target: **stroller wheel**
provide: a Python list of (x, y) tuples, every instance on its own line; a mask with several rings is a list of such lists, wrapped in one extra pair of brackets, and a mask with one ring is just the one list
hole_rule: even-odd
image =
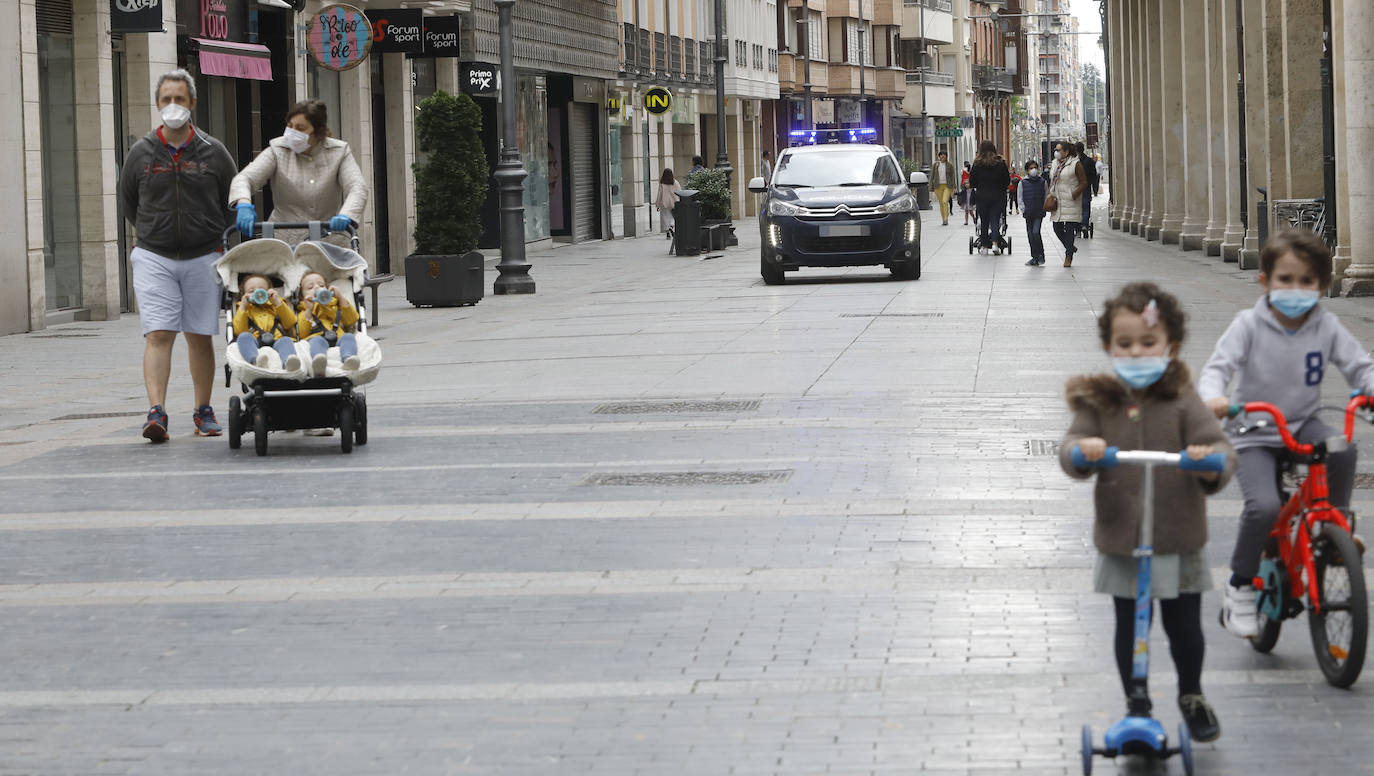
[(255, 440), (255, 451), (258, 456), (265, 456), (267, 452), (268, 434), (267, 422), (264, 410), (260, 405), (253, 410), (253, 420)]
[(228, 441), (231, 449), (240, 449), (242, 441), (241, 437), (243, 428), (243, 413), (240, 398), (236, 396), (231, 396), (229, 402), (229, 409), (227, 418), (228, 426)]
[(344, 455), (352, 452), (354, 427), (353, 418), (353, 401), (346, 400), (339, 406), (339, 416), (338, 420), (341, 450)]
[(365, 395), (361, 394), (355, 394), (354, 401), (354, 430), (355, 444), (360, 446), (367, 444), (367, 416)]
[(969, 254), (972, 255), (974, 251), (975, 245), (975, 238), (970, 236), (969, 241)]

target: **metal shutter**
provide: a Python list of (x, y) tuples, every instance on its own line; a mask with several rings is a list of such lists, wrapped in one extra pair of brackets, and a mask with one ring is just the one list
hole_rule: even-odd
[(588, 103), (573, 103), (571, 133), (571, 148), (573, 180), (573, 214), (572, 235), (575, 243), (599, 237), (597, 206), (598, 192), (596, 169), (596, 105)]
[(36, 28), (39, 33), (62, 35), (73, 35), (73, 18), (74, 14), (72, 0), (37, 0), (35, 11)]

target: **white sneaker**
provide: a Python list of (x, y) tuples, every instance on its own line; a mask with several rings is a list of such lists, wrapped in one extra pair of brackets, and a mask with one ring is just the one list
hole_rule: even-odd
[(1253, 638), (1259, 635), (1259, 628), (1257, 618), (1257, 593), (1253, 586), (1232, 587), (1229, 583), (1225, 586), (1223, 608), (1221, 614), (1221, 622), (1227, 631), (1240, 638)]
[(318, 353), (312, 359), (311, 370), (314, 377), (322, 377), (326, 376), (327, 362), (327, 355), (324, 353)]
[(360, 358), (356, 355), (352, 355), (343, 360), (342, 364), (342, 368), (347, 371), (357, 371), (360, 367)]
[(301, 362), (299, 356), (293, 354), (286, 358), (283, 364), (283, 370), (290, 372), (298, 371), (301, 366)]

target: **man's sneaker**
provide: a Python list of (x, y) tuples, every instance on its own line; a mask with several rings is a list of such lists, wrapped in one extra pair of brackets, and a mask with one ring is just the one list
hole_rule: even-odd
[(1202, 694), (1186, 694), (1179, 697), (1178, 704), (1184, 721), (1188, 728), (1191, 738), (1198, 742), (1210, 742), (1219, 738), (1221, 732), (1219, 722), (1212, 708)]
[(207, 404), (197, 409), (194, 415), (195, 432), (196, 436), (218, 436), (222, 434), (222, 426), (217, 422), (212, 406)]
[(162, 405), (154, 405), (149, 411), (142, 433), (143, 437), (155, 443), (165, 442), (168, 438), (168, 416), (164, 411)]
[(1251, 586), (1232, 587), (1229, 583), (1225, 587), (1223, 608), (1220, 614), (1220, 622), (1227, 631), (1238, 637), (1245, 638), (1253, 638), (1259, 635), (1257, 616), (1257, 598), (1255, 588)]

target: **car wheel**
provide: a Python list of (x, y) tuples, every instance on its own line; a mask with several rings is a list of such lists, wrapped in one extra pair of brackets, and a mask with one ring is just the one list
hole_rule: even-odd
[(761, 264), (760, 269), (761, 275), (766, 285), (782, 285), (785, 281), (785, 271), (779, 266), (772, 264), (765, 259), (761, 259)]

